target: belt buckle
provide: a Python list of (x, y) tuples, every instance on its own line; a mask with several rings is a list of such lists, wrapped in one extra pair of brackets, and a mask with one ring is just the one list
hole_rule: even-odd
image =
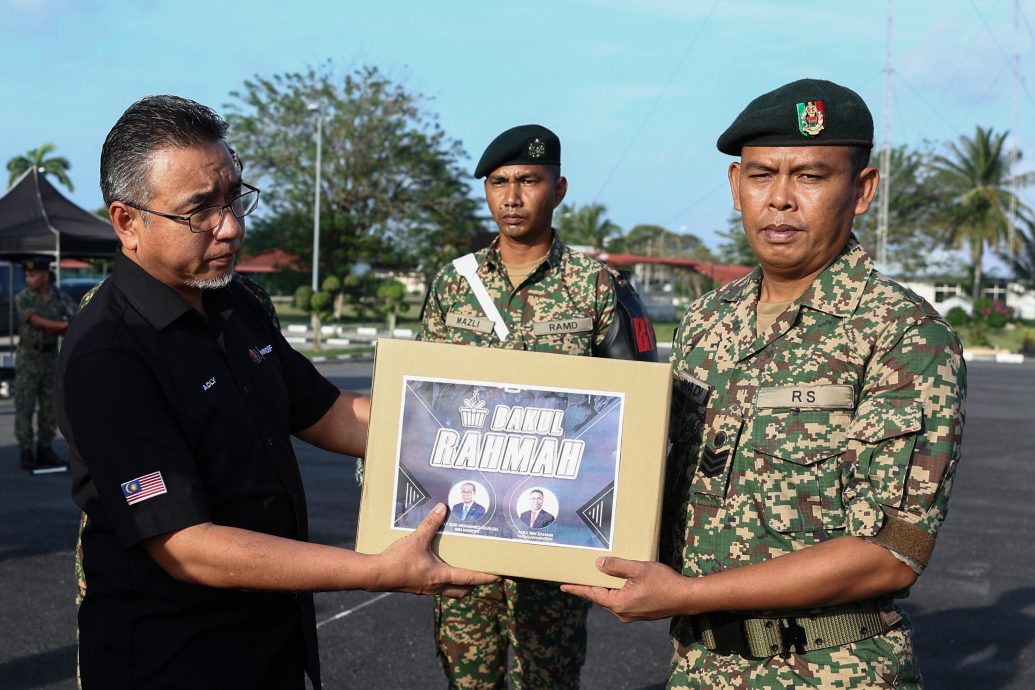
[(730, 615), (710, 614), (711, 630), (716, 643), (715, 652), (725, 655), (735, 653), (743, 657), (751, 657), (751, 652), (740, 616)]
[(783, 620), (780, 629), (781, 640), (783, 647), (782, 657), (786, 659), (792, 652), (800, 654), (806, 652), (805, 648), (807, 644), (806, 630), (798, 623), (797, 618), (793, 617)]

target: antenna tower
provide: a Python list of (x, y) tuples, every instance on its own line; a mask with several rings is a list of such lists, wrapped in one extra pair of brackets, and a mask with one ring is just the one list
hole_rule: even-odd
[(893, 71), (891, 58), (892, 20), (892, 0), (888, 0), (886, 19), (886, 56), (884, 72), (884, 123), (880, 161), (881, 185), (878, 212), (876, 257), (878, 264), (884, 268), (887, 260), (887, 241), (889, 221), (891, 170), (890, 160), (891, 148), (891, 119), (892, 103), (891, 80)]
[(1017, 169), (1019, 157), (1019, 151), (1017, 142), (1018, 134), (1019, 101), (1021, 73), (1020, 68), (1019, 0), (1014, 0), (1013, 7), (1014, 31), (1014, 52), (1012, 58), (1013, 77), (1012, 110), (1012, 129), (1010, 137), (1011, 141), (1009, 159), (1010, 185), (1010, 195), (1008, 214), (1008, 231), (1007, 250), (1011, 255), (1015, 255), (1017, 204), (1018, 187), (1017, 180)]

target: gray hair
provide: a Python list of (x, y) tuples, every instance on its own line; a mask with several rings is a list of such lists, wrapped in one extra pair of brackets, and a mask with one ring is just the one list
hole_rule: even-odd
[(187, 147), (210, 142), (224, 142), (228, 124), (213, 110), (192, 100), (170, 95), (156, 95), (139, 99), (127, 109), (108, 133), (101, 152), (100, 173), (100, 186), (105, 205), (120, 201), (143, 205), (151, 199), (153, 192), (149, 185), (153, 152), (168, 146)]

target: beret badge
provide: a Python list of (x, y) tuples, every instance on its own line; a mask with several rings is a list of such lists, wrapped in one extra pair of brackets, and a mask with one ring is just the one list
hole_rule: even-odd
[(796, 104), (798, 124), (798, 128), (802, 135), (809, 137), (818, 136), (824, 129), (826, 112), (822, 100), (813, 100)]
[(528, 141), (527, 148), (527, 154), (528, 158), (533, 160), (541, 158), (546, 155), (546, 144), (540, 137), (534, 137)]

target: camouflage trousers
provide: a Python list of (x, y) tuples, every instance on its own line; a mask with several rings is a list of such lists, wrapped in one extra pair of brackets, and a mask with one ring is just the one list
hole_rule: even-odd
[(668, 688), (672, 690), (737, 690), (783, 688), (840, 688), (846, 690), (921, 690), (922, 681), (912, 645), (912, 626), (905, 617), (894, 629), (885, 634), (847, 645), (800, 654), (759, 659), (748, 659), (735, 654), (724, 655), (711, 652), (698, 643), (674, 653)]
[(579, 687), (579, 677), (586, 650), (586, 619), (589, 603), (561, 592), (557, 583), (505, 579), (501, 583), (477, 587), (471, 595), (461, 600), (435, 597), (435, 630), (438, 652), (451, 688), (478, 689), (507, 688), (508, 645), (513, 648), (514, 662), (509, 678), (514, 689), (570, 689)]
[[(74, 569), (77, 589), (75, 599), (75, 603), (77, 614), (86, 594), (86, 582), (83, 564), (83, 558), (82, 535), (87, 525), (88, 521), (87, 515), (84, 511), (81, 515), (80, 523), (75, 548)], [(77, 619), (76, 632), (77, 653), (76, 658), (76, 687), (81, 690), (82, 686), (81, 679), (78, 648), (79, 634), (78, 620)]]
[(57, 353), (18, 350), (16, 362), (15, 400), (15, 435), (21, 450), (32, 449), (34, 444), (33, 415), (37, 412), (37, 432), (35, 440), (39, 445), (49, 446), (54, 438), (56, 425), (54, 393), (54, 381)]

